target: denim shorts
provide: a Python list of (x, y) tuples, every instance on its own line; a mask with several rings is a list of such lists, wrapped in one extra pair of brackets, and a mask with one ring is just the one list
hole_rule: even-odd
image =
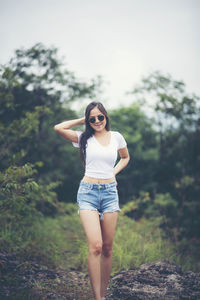
[(79, 209), (78, 210), (78, 214), (80, 210), (86, 209), (98, 211), (100, 216), (100, 219), (103, 220), (103, 215), (105, 212), (109, 212), (120, 211), (119, 204), (119, 200), (118, 193), (115, 181), (105, 184), (95, 184), (87, 183), (83, 181), (81, 181), (79, 187), (77, 195), (77, 201)]

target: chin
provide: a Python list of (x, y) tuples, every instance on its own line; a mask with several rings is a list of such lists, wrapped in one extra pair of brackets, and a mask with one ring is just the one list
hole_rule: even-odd
[(102, 124), (102, 125), (98, 127), (94, 126), (91, 127), (94, 129), (94, 130), (99, 132), (100, 131), (104, 130), (106, 126), (106, 124)]

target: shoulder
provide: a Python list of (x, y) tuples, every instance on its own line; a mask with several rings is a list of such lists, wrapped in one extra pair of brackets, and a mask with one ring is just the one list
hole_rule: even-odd
[(79, 138), (83, 133), (83, 131), (81, 131), (77, 130), (76, 132)]
[(118, 150), (119, 149), (123, 148), (127, 146), (127, 144), (123, 136), (120, 132), (116, 131), (111, 131), (112, 136), (114, 137), (117, 142), (118, 146)]
[(80, 139), (83, 133), (83, 131), (76, 130), (75, 132), (76, 132), (78, 139), (79, 142), (80, 140)]
[(82, 133), (84, 132), (78, 130), (74, 131), (77, 135), (78, 141), (79, 142), (72, 142), (73, 146), (79, 148), (79, 145)]
[(123, 137), (121, 133), (117, 131), (111, 131), (111, 133), (114, 137), (119, 138)]

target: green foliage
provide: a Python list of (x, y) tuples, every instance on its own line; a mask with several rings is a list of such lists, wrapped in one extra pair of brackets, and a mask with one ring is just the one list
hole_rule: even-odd
[(142, 219), (138, 222), (134, 222), (127, 217), (122, 217), (120, 216), (117, 230), (115, 236), (114, 249), (114, 253), (113, 272), (116, 272), (122, 269), (134, 268), (139, 266), (144, 263), (148, 262), (157, 261), (163, 259), (167, 259), (170, 261), (174, 261), (176, 255), (176, 251), (173, 247), (169, 240), (164, 240), (162, 236), (162, 232), (159, 228), (159, 220), (156, 219), (147, 221), (146, 219)]
[(54, 131), (54, 125), (64, 120), (77, 118), (77, 113), (70, 109), (70, 102), (95, 97), (101, 82), (100, 78), (93, 79), (87, 84), (76, 79), (73, 73), (66, 69), (63, 62), (64, 60), (58, 57), (58, 51), (55, 47), (48, 48), (39, 43), (28, 49), (20, 49), (16, 51), (14, 56), (7, 65), (0, 67), (0, 107), (1, 111), (0, 134), (0, 141), (1, 145), (0, 154), (0, 168), (3, 170), (7, 169), (11, 164), (23, 165), (29, 162), (34, 164), (38, 161), (42, 162), (43, 166), (37, 169), (40, 171), (37, 174), (39, 182), (45, 184), (56, 181), (62, 181), (63, 184), (56, 189), (60, 200), (67, 201), (75, 196), (75, 189), (77, 186), (82, 172), (81, 163), (77, 165), (77, 154), (72, 147), (69, 142), (59, 137)]
[[(41, 44), (37, 44), (29, 49), (19, 49), (7, 65), (0, 67), (0, 110), (1, 114), (0, 129), (0, 170), (0, 206), (1, 245), (6, 250), (15, 249), (37, 257), (41, 260), (63, 262), (61, 255), (67, 250), (69, 255), (66, 264), (72, 266), (69, 261), (70, 256), (76, 253), (75, 265), (84, 269), (86, 265), (87, 249), (83, 232), (79, 230), (80, 223), (73, 204), (65, 204), (75, 200), (78, 185), (83, 173), (78, 151), (68, 142), (56, 134), (52, 128), (61, 121), (78, 118), (78, 113), (70, 108), (71, 102), (95, 98), (99, 91), (101, 83), (100, 77), (87, 84), (76, 79), (73, 73), (66, 69), (55, 48), (47, 48)], [(117, 176), (120, 203), (124, 205), (121, 212), (120, 223), (116, 236), (115, 249), (116, 256), (114, 270), (135, 266), (143, 262), (164, 257), (174, 258), (174, 252), (168, 239), (170, 237), (180, 250), (179, 262), (188, 257), (187, 269), (195, 262), (199, 248), (200, 208), (199, 198), (200, 190), (200, 113), (199, 96), (186, 94), (184, 82), (174, 80), (169, 76), (156, 72), (143, 79), (141, 84), (133, 92), (133, 97), (137, 98), (137, 102), (127, 107), (121, 107), (110, 111), (111, 129), (121, 132), (127, 141), (131, 159), (126, 169)], [(147, 117), (145, 99), (151, 99), (154, 118)], [(68, 242), (67, 248), (62, 236), (65, 231)], [(65, 220), (66, 213), (66, 224), (61, 227), (61, 221)], [(145, 236), (144, 231), (148, 232), (149, 236)], [(167, 240), (163, 240), (163, 233)], [(129, 249), (135, 249), (134, 253)]]
[(37, 134), (39, 126), (39, 120), (42, 116), (47, 115), (51, 113), (48, 107), (36, 106), (33, 112), (25, 112), (21, 118), (13, 120), (13, 122), (6, 124), (0, 123), (0, 140), (2, 146), (0, 152), (0, 156), (3, 160), (2, 162), (3, 166), (7, 166), (11, 163), (18, 163), (22, 161), (29, 154), (30, 148), (30, 143), (33, 142), (33, 138)]
[(56, 194), (52, 191), (59, 183), (53, 183), (44, 186), (37, 183), (34, 177), (37, 171), (32, 165), (27, 163), (23, 166), (11, 166), (4, 172), (0, 172), (0, 184), (1, 188), (0, 193), (0, 205), (1, 209), (0, 214), (0, 225), (3, 230), (7, 228), (12, 227), (18, 230), (25, 230), (45, 214), (48, 215), (50, 211), (56, 210)]
[[(69, 268), (73, 268), (87, 272), (88, 252), (87, 240), (77, 210), (77, 204), (64, 204), (63, 211), (60, 215), (55, 218), (49, 217), (44, 218), (39, 222), (35, 223), (24, 236), (25, 238), (21, 240), (19, 255), (23, 256), (23, 259), (35, 259), (42, 264), (48, 264), (55, 267)], [(188, 253), (183, 251), (184, 245), (175, 244), (163, 237), (163, 231), (159, 228), (160, 218), (148, 220), (143, 218), (136, 222), (125, 216), (120, 211), (113, 248), (113, 274), (121, 270), (139, 266), (144, 263), (164, 259), (180, 264), (184, 270), (196, 270), (200, 267), (197, 263), (198, 259), (196, 256), (196, 261), (191, 256), (193, 249)], [(10, 240), (10, 249), (16, 249), (16, 245), (11, 246), (12, 240)], [(182, 246), (182, 252), (180, 250)]]
[[(20, 49), (16, 50), (15, 55), (10, 61), (10, 68), (13, 72), (14, 77), (19, 80), (24, 90), (32, 92), (37, 91), (39, 98), (35, 100), (48, 106), (54, 102), (62, 96), (64, 96), (66, 102), (73, 101), (84, 96), (90, 97), (95, 95), (95, 87), (99, 84), (98, 80), (92, 80), (90, 84), (87, 84), (83, 82), (79, 82), (75, 77), (73, 73), (65, 69), (63, 63), (64, 59), (58, 57), (58, 50), (54, 47), (45, 47), (42, 43), (38, 43), (28, 49)], [(50, 96), (54, 95), (54, 97), (44, 97), (48, 94)], [(8, 72), (9, 76), (10, 72)]]
[(36, 209), (36, 203), (32, 195), (38, 190), (38, 185), (31, 176), (36, 172), (32, 168), (32, 166), (27, 164), (21, 167), (14, 166), (10, 166), (4, 173), (0, 173), (0, 177), (1, 191), (0, 190), (1, 217), (0, 221), (2, 227), (11, 224), (18, 226), (30, 225), (33, 221), (34, 217), (39, 216), (39, 213)]
[(178, 126), (189, 129), (194, 129), (193, 125), (198, 121), (199, 117), (199, 113), (200, 107), (198, 104), (200, 98), (196, 95), (188, 96), (186, 93), (185, 86), (184, 82), (175, 80), (169, 75), (164, 75), (157, 71), (152, 73), (148, 76), (142, 79), (141, 84), (136, 87), (132, 92), (139, 100), (145, 107), (146, 100), (144, 99), (151, 97), (153, 104), (149, 105), (156, 111), (156, 118), (158, 123), (160, 127), (167, 128), (174, 129)]
[[(155, 121), (154, 127), (157, 131), (158, 149), (158, 159), (154, 167), (154, 180), (158, 183), (155, 190), (149, 192), (154, 195), (157, 194), (165, 194), (164, 199), (159, 198), (155, 202), (159, 205), (159, 209), (167, 220), (166, 232), (170, 228), (175, 230), (176, 234), (176, 238), (181, 239), (193, 237), (199, 238), (200, 234), (200, 221), (199, 217), (200, 209), (199, 197), (200, 189), (200, 117), (200, 112), (199, 97), (195, 95), (187, 95), (184, 82), (173, 80), (170, 75), (166, 76), (158, 72), (156, 72), (143, 79), (141, 84), (133, 91), (133, 95), (138, 98), (143, 105), (147, 97), (152, 99), (152, 108), (154, 109)], [(163, 206), (165, 202), (169, 203), (170, 196), (172, 200), (169, 208)]]
[[(182, 203), (173, 198), (169, 193), (161, 194), (157, 194), (152, 198), (148, 192), (141, 192), (139, 197), (135, 198), (135, 197), (124, 205), (121, 211), (122, 215), (124, 215), (134, 219), (134, 220), (138, 221), (144, 217), (148, 219), (148, 220), (155, 219), (159, 220), (159, 227), (163, 229), (163, 234), (168, 238), (177, 243), (177, 247), (181, 249), (180, 252), (186, 253), (191, 252), (191, 247), (192, 247), (192, 252), (196, 257), (196, 251), (198, 253), (199, 241), (196, 237), (199, 233), (199, 222), (198, 218), (192, 220), (193, 216), (195, 216), (199, 209), (199, 203), (192, 201), (188, 202), (186, 193)], [(185, 180), (182, 180), (182, 185), (179, 183), (176, 184), (179, 189), (183, 185), (189, 187), (192, 183), (191, 178), (186, 177)], [(187, 249), (185, 239), (191, 237), (188, 243), (188, 249)], [(193, 241), (192, 246), (191, 246), (191, 241)]]
[(155, 168), (158, 158), (159, 153), (158, 151), (157, 134), (152, 125), (153, 121), (145, 115), (137, 104), (133, 104), (128, 107), (123, 107), (110, 111), (112, 130), (116, 130), (122, 133), (126, 140), (130, 156), (130, 161), (126, 169), (119, 174), (117, 178), (119, 185), (120, 200), (123, 203), (127, 202), (133, 195), (138, 195), (141, 190), (151, 191), (156, 188), (157, 184), (154, 179), (156, 168)]

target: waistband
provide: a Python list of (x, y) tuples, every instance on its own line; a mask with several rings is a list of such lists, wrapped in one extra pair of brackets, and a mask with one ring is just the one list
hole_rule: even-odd
[(116, 185), (115, 181), (110, 182), (105, 184), (93, 184), (82, 181), (81, 180), (80, 185), (85, 186), (87, 186), (89, 188), (100, 188), (98, 187), (103, 188), (107, 188), (111, 187), (116, 186)]

